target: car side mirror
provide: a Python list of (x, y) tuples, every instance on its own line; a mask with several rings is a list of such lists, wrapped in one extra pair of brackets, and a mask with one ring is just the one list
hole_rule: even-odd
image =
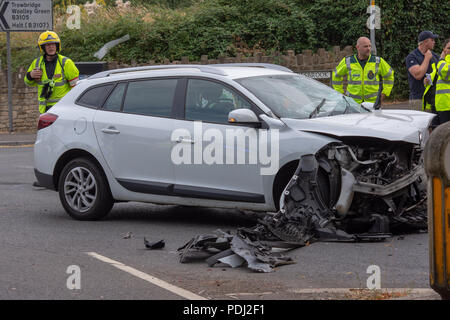
[(374, 103), (369, 102), (365, 101), (366, 102), (362, 102), (361, 104), (363, 108), (370, 110), (375, 110), (374, 107)]
[(242, 108), (243, 109), (238, 109), (231, 111), (228, 115), (228, 122), (231, 124), (242, 124), (251, 125), (256, 127), (260, 127), (261, 123), (255, 113), (251, 110)]

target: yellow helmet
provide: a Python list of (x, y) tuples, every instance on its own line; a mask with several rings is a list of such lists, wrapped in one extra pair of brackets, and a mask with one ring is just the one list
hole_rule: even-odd
[(59, 37), (55, 32), (51, 31), (46, 31), (42, 33), (41, 33), (38, 39), (38, 45), (40, 49), (41, 53), (44, 53), (45, 51), (43, 47), (45, 44), (56, 43), (57, 45), (57, 51), (58, 53), (61, 49), (61, 42)]

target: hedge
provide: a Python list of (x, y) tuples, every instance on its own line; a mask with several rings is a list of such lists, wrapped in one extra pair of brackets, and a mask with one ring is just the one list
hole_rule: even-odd
[[(93, 54), (105, 43), (127, 34), (131, 36), (130, 40), (112, 49), (104, 60), (124, 62), (129, 63), (134, 60), (139, 63), (151, 60), (162, 61), (166, 59), (177, 60), (184, 56), (189, 56), (191, 60), (197, 60), (205, 54), (214, 59), (221, 55), (231, 56), (241, 53), (250, 55), (256, 50), (267, 52), (284, 52), (290, 49), (300, 52), (304, 49), (330, 48), (336, 46), (354, 45), (358, 37), (370, 35), (365, 23), (369, 16), (367, 12), (368, 0), (319, 0), (313, 1), (295, 0), (159, 0), (146, 1), (134, 0), (133, 14), (121, 14), (113, 8), (93, 17), (83, 13), (82, 29), (74, 32), (62, 24), (56, 29), (63, 42), (63, 53), (76, 61), (95, 61)], [(391, 97), (398, 99), (408, 98), (408, 84), (406, 78), (405, 56), (417, 46), (417, 34), (423, 30), (430, 30), (442, 36), (436, 45), (435, 51), (440, 55), (443, 38), (450, 37), (449, 22), (450, 2), (440, 2), (428, 0), (406, 0), (390, 1), (384, 0), (375, 2), (381, 9), (381, 30), (376, 30), (378, 55), (382, 56), (396, 71), (396, 82)], [(37, 55), (39, 51), (22, 51), (13, 52), (15, 65), (28, 64), (27, 53), (31, 57)], [(3, 60), (5, 56), (5, 48), (0, 43)], [(104, 0), (108, 5), (116, 1)], [(64, 0), (74, 2), (84, 2), (75, 0)]]

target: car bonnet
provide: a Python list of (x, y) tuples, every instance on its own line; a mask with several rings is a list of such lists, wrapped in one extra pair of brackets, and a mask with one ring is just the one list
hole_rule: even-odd
[(378, 138), (393, 141), (403, 141), (418, 144), (420, 143), (419, 132), (426, 133), (428, 127), (434, 115), (429, 113), (406, 110), (377, 110), (367, 113), (349, 114), (309, 119), (301, 119), (281, 118), (292, 129), (308, 132), (314, 132), (339, 137), (367, 137)]

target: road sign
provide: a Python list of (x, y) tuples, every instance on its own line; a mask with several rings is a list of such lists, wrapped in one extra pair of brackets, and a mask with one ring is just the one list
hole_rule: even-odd
[(0, 31), (38, 31), (53, 30), (53, 19), (52, 0), (0, 0)]

